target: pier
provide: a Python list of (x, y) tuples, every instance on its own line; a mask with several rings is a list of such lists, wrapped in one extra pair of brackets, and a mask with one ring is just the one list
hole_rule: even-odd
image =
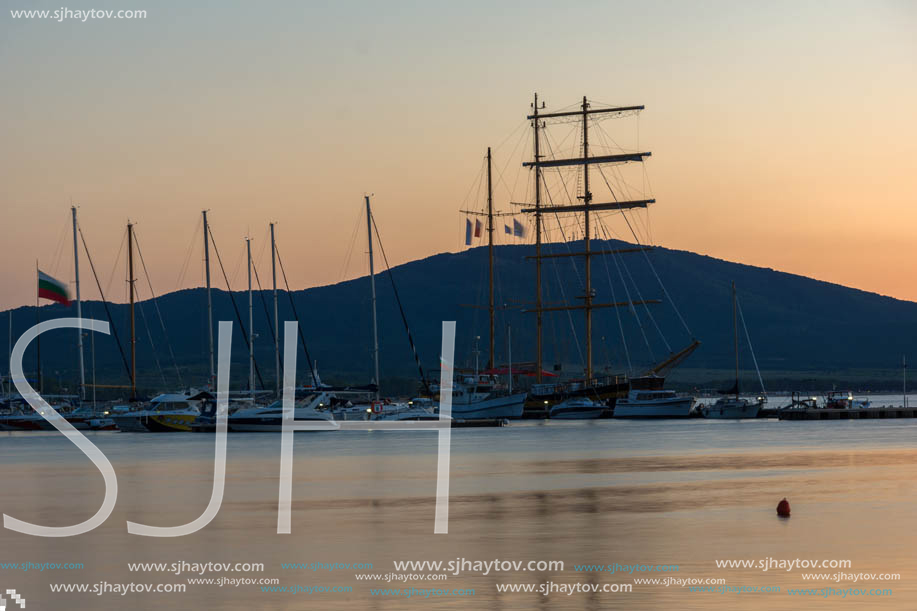
[(803, 421), (826, 420), (845, 420), (917, 418), (917, 408), (907, 407), (883, 407), (878, 408), (831, 409), (827, 408), (777, 410), (777, 417), (781, 420)]

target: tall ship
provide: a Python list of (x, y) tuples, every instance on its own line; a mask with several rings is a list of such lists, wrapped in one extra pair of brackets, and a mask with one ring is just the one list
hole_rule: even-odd
[[(644, 105), (618, 106), (593, 103), (584, 96), (580, 103), (555, 112), (546, 112), (536, 93), (527, 119), (532, 127), (532, 157), (521, 165), (533, 173), (532, 187), (525, 202), (514, 202), (520, 212), (530, 216), (534, 228), (535, 300), (524, 309), (534, 316), (535, 359), (530, 370), (534, 378), (525, 407), (527, 415), (548, 415), (555, 405), (574, 399), (586, 399), (605, 405), (609, 416), (618, 400), (633, 391), (663, 392), (666, 373), (685, 360), (699, 345), (666, 290), (646, 251), (651, 250), (649, 235), (639, 236), (640, 219), (634, 217), (635, 211), (645, 210), (657, 200), (647, 195), (644, 162), (652, 153), (639, 149), (624, 149), (600, 125), (604, 120), (638, 116)], [(654, 330), (662, 333), (650, 306), (664, 302), (661, 298), (645, 297), (626, 266), (625, 257), (642, 255), (662, 291), (691, 340), (683, 348), (674, 349), (663, 335), (664, 357), (658, 359), (658, 346), (653, 350), (649, 336)], [(571, 331), (560, 340), (576, 346), (582, 365), (581, 374), (550, 379), (544, 363), (545, 319), (552, 314), (566, 315)], [(627, 368), (615, 369), (610, 361), (602, 368), (596, 367), (594, 318), (597, 310), (615, 311)], [(641, 368), (633, 362), (626, 343), (623, 319), (629, 313), (645, 343), (650, 364)], [(562, 285), (570, 281), (558, 274), (558, 263), (570, 262), (577, 282), (578, 294), (570, 295)], [(619, 216), (630, 235), (621, 247), (609, 248), (608, 243), (617, 236), (608, 223)], [(544, 276), (549, 271), (556, 274), (561, 298), (546, 299)], [(633, 185), (623, 168), (637, 165), (642, 173), (644, 190)], [(602, 258), (607, 283), (594, 283), (594, 268)], [(557, 139), (549, 132), (556, 125), (567, 132)], [(556, 222), (553, 236), (549, 235), (546, 220)], [(579, 323), (574, 322), (574, 313), (583, 316)], [(601, 337), (601, 344), (607, 349), (610, 342)]]

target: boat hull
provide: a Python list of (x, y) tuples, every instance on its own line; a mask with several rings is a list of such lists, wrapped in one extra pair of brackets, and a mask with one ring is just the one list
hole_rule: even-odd
[[(256, 416), (244, 416), (240, 417), (230, 416), (228, 422), (228, 430), (231, 432), (261, 432), (266, 433), (283, 431), (282, 416), (264, 416), (260, 417)], [(295, 423), (307, 423), (316, 426), (316, 429), (303, 431), (299, 430), (295, 432), (319, 432), (322, 430), (336, 430), (339, 428), (336, 424), (333, 419), (317, 418), (296, 418)]]
[(142, 422), (142, 416), (134, 415), (114, 415), (112, 418), (121, 432), (149, 432)]
[(637, 403), (626, 400), (619, 400), (615, 407), (613, 417), (618, 418), (686, 418), (690, 416), (695, 400), (691, 397), (680, 397), (671, 400)]
[(453, 403), (451, 418), (458, 420), (484, 419), (517, 418), (522, 417), (525, 405), (526, 397), (525, 393), (490, 398), (472, 403)]
[(556, 406), (550, 411), (550, 418), (553, 420), (570, 420), (597, 419), (601, 417), (606, 408), (603, 406), (598, 406), (594, 408), (586, 408), (582, 407), (572, 408), (559, 408)]
[(111, 417), (121, 432), (191, 432), (193, 424), (200, 415), (195, 413), (172, 413), (121, 415), (115, 415)]
[(161, 415), (151, 415), (143, 418), (143, 424), (150, 432), (191, 432), (193, 424), (198, 417), (198, 414), (163, 414)]
[(526, 400), (525, 405), (526, 416), (537, 417), (547, 417), (552, 407), (569, 399), (576, 398), (586, 398), (602, 404), (611, 409), (619, 399), (626, 396), (630, 388), (628, 381), (623, 381), (580, 387), (572, 387), (559, 385), (556, 393), (531, 393)]
[(757, 418), (761, 406), (760, 403), (753, 403), (742, 401), (738, 403), (733, 401), (721, 404), (718, 403), (705, 408), (702, 413), (704, 418), (713, 419), (750, 419)]

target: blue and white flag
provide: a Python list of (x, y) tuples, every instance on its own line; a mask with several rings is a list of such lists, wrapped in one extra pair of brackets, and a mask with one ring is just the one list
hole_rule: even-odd
[(472, 239), (472, 227), (470, 219), (466, 219), (465, 242), (465, 246), (470, 246)]
[(510, 235), (512, 235), (512, 230), (509, 225), (504, 224), (504, 226), (505, 234)]
[(513, 235), (517, 237), (524, 237), (524, 226), (517, 220), (513, 218)]

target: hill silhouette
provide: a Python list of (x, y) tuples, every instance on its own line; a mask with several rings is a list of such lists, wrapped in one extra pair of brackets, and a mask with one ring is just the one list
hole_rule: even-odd
[[(733, 367), (731, 284), (735, 280), (741, 305), (760, 368), (766, 372), (827, 372), (843, 370), (894, 370), (913, 341), (917, 324), (917, 304), (775, 270), (734, 263), (684, 251), (655, 249), (594, 259), (593, 280), (597, 302), (659, 299), (659, 305), (599, 309), (594, 313), (595, 368), (636, 373), (697, 337), (703, 344), (683, 365), (685, 371), (724, 372)], [(439, 357), (441, 320), (457, 320), (456, 362), (473, 367), (477, 343), (481, 367), (487, 362), (487, 249), (482, 247), (461, 252), (438, 254), (392, 268), (394, 281), (425, 368), (433, 371)], [(204, 385), (207, 371), (206, 295), (203, 289), (177, 291), (137, 305), (137, 344), (139, 384), (147, 390)], [(324, 380), (367, 383), (371, 376), (371, 317), (368, 276), (335, 284), (292, 292), (310, 354)], [(531, 245), (509, 245), (496, 248), (497, 363), (507, 359), (507, 327), (511, 327), (513, 361), (533, 361), (534, 313), (524, 311), (532, 305), (535, 271)], [(376, 275), (383, 380), (418, 378), (388, 271)], [(546, 313), (544, 331), (546, 368), (562, 363), (567, 372), (582, 368), (582, 311)], [(76, 331), (53, 331), (42, 339), (44, 382), (71, 388), (76, 377)], [(567, 257), (543, 261), (544, 300), (547, 306), (578, 302), (582, 291), (582, 261)], [(271, 292), (255, 295), (255, 355), (265, 386), (274, 388), (272, 328), (267, 313), (273, 311)], [(228, 292), (214, 289), (214, 319), (234, 321), (233, 388), (247, 386), (247, 352)], [(97, 335), (95, 342), (96, 381), (123, 384), (127, 378), (114, 338)], [(127, 352), (128, 306), (109, 304), (122, 346)], [(37, 319), (34, 306), (13, 310), (14, 338)], [(74, 315), (75, 309), (54, 305), (41, 307), (41, 319)], [(101, 302), (84, 302), (84, 316), (106, 319)], [(279, 306), (281, 320), (294, 319), (288, 296), (281, 292)], [(742, 368), (752, 369), (751, 356), (740, 324)], [(582, 244), (550, 244), (545, 251), (558, 253), (582, 250)], [(234, 292), (243, 321), (247, 324), (247, 293)], [(631, 247), (627, 243), (592, 241), (594, 249)], [(26, 352), (26, 372), (35, 371), (35, 346)], [(169, 335), (167, 343), (155, 312), (157, 304)], [(299, 376), (307, 375), (306, 361), (300, 348)], [(87, 372), (91, 366), (90, 342), (86, 341)], [(683, 326), (673, 303), (689, 329)]]

